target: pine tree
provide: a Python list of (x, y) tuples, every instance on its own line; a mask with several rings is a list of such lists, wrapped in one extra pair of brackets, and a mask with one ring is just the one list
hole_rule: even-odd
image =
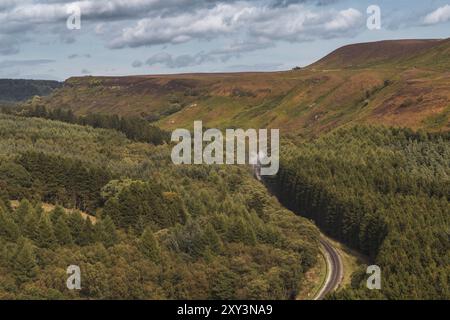
[(106, 217), (96, 223), (95, 228), (96, 239), (101, 242), (107, 247), (113, 246), (113, 245), (117, 243), (118, 239), (118, 237), (115, 225), (111, 217), (107, 216)]
[(160, 259), (160, 250), (159, 245), (155, 237), (151, 228), (147, 227), (144, 231), (140, 238), (139, 243), (139, 248), (143, 255), (149, 259), (157, 263)]
[(84, 222), (83, 228), (79, 238), (79, 242), (81, 246), (92, 244), (95, 240), (95, 232), (94, 227), (89, 217), (87, 217)]
[(53, 225), (55, 225), (60, 217), (61, 216), (65, 215), (65, 210), (60, 206), (56, 206), (50, 213), (50, 218)]
[(73, 244), (73, 240), (69, 226), (67, 224), (65, 215), (64, 215), (59, 216), (59, 217), (54, 225), (54, 233), (57, 240), (60, 245), (69, 245)]
[(82, 235), (84, 224), (84, 220), (79, 211), (75, 211), (70, 214), (69, 215), (67, 219), (68, 226), (70, 227), (72, 238), (75, 242), (76, 244), (81, 245), (82, 241)]
[(34, 210), (30, 210), (25, 217), (23, 227), (22, 226), (24, 236), (34, 241), (37, 241), (39, 235), (38, 230), (38, 226), (40, 219), (41, 215), (38, 213), (40, 212), (37, 208)]
[(234, 242), (242, 242), (248, 245), (254, 245), (256, 242), (256, 236), (254, 231), (250, 226), (245, 223), (244, 219), (240, 218), (237, 218), (235, 222), (233, 223), (231, 228), (228, 231), (228, 237), (229, 241)]
[(204, 236), (204, 237), (208, 244), (208, 246), (212, 252), (216, 254), (220, 253), (222, 249), (222, 245), (221, 240), (219, 236), (212, 225), (208, 224), (205, 229)]
[(20, 234), (19, 229), (15, 222), (14, 221), (10, 216), (10, 214), (6, 212), (0, 206), (0, 237), (4, 237), (6, 239), (10, 241), (16, 241)]
[(42, 216), (38, 226), (38, 237), (37, 242), (41, 248), (53, 248), (56, 243), (56, 239), (54, 233), (53, 228), (49, 220), (46, 216)]
[(32, 207), (29, 201), (25, 199), (23, 199), (15, 211), (14, 219), (18, 224), (19, 225), (23, 225), (26, 216), (32, 209)]
[(37, 270), (37, 265), (36, 260), (31, 243), (27, 240), (23, 240), (23, 243), (18, 250), (17, 254), (15, 257), (13, 262), (14, 270), (13, 272), (17, 280), (21, 283), (28, 281), (32, 279), (36, 276)]

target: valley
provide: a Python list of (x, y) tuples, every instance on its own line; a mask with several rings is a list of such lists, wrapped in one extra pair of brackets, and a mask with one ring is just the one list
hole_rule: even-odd
[[(442, 40), (399, 40), (350, 45), (339, 49), (310, 66), (282, 72), (155, 75), (116, 77), (73, 77), (48, 92), (4, 108), (0, 116), (0, 220), (0, 294), (1, 298), (118, 299), (292, 299), (296, 297), (338, 299), (450, 299), (450, 244), (448, 234), (450, 219), (450, 39)], [(171, 160), (170, 133), (177, 128), (192, 131), (196, 120), (202, 120), (204, 129), (280, 129), (280, 166), (278, 174), (257, 180), (247, 165), (175, 165)], [(86, 278), (86, 287), (78, 292), (68, 292), (64, 286), (66, 265), (76, 260)], [(369, 290), (366, 286), (366, 264), (375, 264), (382, 269), (382, 290)]]

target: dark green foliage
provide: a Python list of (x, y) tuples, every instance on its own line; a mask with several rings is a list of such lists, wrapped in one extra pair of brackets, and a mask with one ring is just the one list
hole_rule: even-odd
[(96, 240), (101, 242), (107, 247), (113, 246), (117, 242), (118, 238), (116, 228), (114, 223), (111, 217), (107, 216), (95, 225), (95, 238)]
[(71, 228), (71, 236), (75, 243), (79, 245), (86, 244), (86, 241), (85, 236), (83, 233), (85, 222), (81, 215), (79, 211), (75, 211), (70, 214), (69, 215), (67, 219), (68, 224)]
[(27, 216), (33, 209), (31, 204), (28, 200), (24, 199), (19, 203), (19, 205), (16, 211), (15, 209), (14, 216), (13, 214), (15, 220), (19, 225), (23, 225)]
[(5, 195), (10, 199), (21, 199), (29, 194), (28, 192), (30, 187), (32, 183), (32, 179), (30, 175), (25, 168), (24, 168), (19, 164), (13, 162), (0, 160), (0, 187)]
[(184, 209), (181, 203), (174, 194), (163, 194), (161, 186), (150, 182), (142, 182), (136, 181), (122, 188), (118, 194), (108, 200), (105, 205), (104, 214), (111, 217), (117, 225), (122, 228), (132, 227), (137, 230), (142, 230), (144, 226), (150, 224), (158, 228), (164, 228), (172, 226), (176, 223), (183, 223), (185, 219)]
[(0, 205), (0, 237), (4, 237), (6, 239), (10, 241), (14, 241), (18, 239), (19, 235), (19, 229), (17, 225), (14, 221), (9, 212), (5, 211)]
[(107, 170), (89, 165), (78, 160), (49, 155), (43, 153), (27, 152), (21, 155), (17, 160), (23, 168), (25, 168), (32, 178), (34, 186), (33, 190), (40, 195), (40, 199), (45, 202), (58, 203), (70, 208), (77, 208), (86, 211), (94, 211), (102, 202), (100, 191), (103, 186), (110, 180), (111, 175)]
[(80, 245), (87, 245), (94, 242), (96, 238), (95, 237), (95, 230), (93, 225), (91, 221), (91, 218), (87, 217), (84, 222), (82, 230), (78, 238), (78, 241)]
[[(417, 299), (429, 298), (434, 299), (448, 297), (448, 280), (442, 281), (442, 274), (448, 274), (450, 244), (448, 236), (450, 204), (450, 141), (447, 136), (413, 131), (406, 129), (393, 129), (357, 127), (337, 131), (313, 142), (287, 148), (290, 154), (284, 157), (279, 174), (270, 184), (277, 193), (281, 201), (291, 209), (314, 220), (329, 234), (368, 255), (383, 270), (384, 282), (381, 294), (390, 299), (410, 298)], [(358, 286), (361, 297), (369, 297)]]
[(53, 225), (55, 225), (60, 218), (65, 216), (65, 209), (58, 205), (50, 212), (50, 218)]
[(39, 235), (38, 230), (38, 226), (40, 219), (41, 221), (42, 212), (37, 208), (33, 208), (35, 209), (28, 209), (24, 218), (23, 229), (22, 231), (23, 235), (30, 239), (37, 241)]
[(211, 290), (211, 299), (226, 300), (236, 299), (236, 295), (235, 290), (236, 284), (239, 280), (239, 276), (235, 273), (226, 269), (224, 269), (213, 275)]
[(69, 245), (73, 244), (73, 240), (69, 226), (67, 224), (67, 219), (64, 213), (58, 217), (56, 223), (54, 223), (54, 232), (56, 239), (58, 243), (59, 244), (63, 246), (65, 245)]
[(139, 248), (143, 255), (149, 259), (157, 263), (160, 259), (160, 250), (159, 245), (157, 241), (154, 236), (153, 231), (149, 228), (147, 227), (144, 231), (139, 241)]
[(14, 274), (18, 282), (21, 283), (28, 281), (32, 279), (37, 275), (37, 271), (38, 267), (37, 266), (36, 259), (32, 245), (29, 241), (25, 240), (21, 240), (22, 244), (19, 244), (19, 247), (13, 261), (14, 270)]
[(53, 90), (62, 86), (62, 83), (57, 81), (41, 80), (10, 79), (0, 79), (0, 101), (6, 101), (13, 102), (24, 101), (33, 97), (34, 96), (44, 96), (50, 94)]
[(38, 232), (37, 241), (38, 245), (42, 248), (53, 248), (56, 244), (57, 239), (56, 239), (50, 219), (45, 215), (43, 215), (40, 220), (38, 226)]
[[(0, 114), (0, 161), (19, 173), (11, 176), (9, 169), (2, 171), (8, 183), (0, 184), (0, 192), (8, 188), (8, 194), (3, 193), (2, 199), (8, 203), (13, 194), (24, 194), (26, 199), (14, 210), (0, 203), (6, 221), (12, 221), (18, 228), (17, 232), (3, 232), (10, 223), (2, 223), (0, 238), (0, 298), (15, 299), (209, 299), (216, 297), (244, 299), (260, 297), (282, 299), (290, 298), (302, 282), (303, 275), (315, 262), (318, 252), (318, 231), (310, 223), (282, 208), (253, 177), (246, 167), (224, 166), (173, 166), (170, 159), (170, 145), (156, 146), (132, 142), (112, 130), (95, 129), (88, 126), (70, 125), (62, 122)], [(65, 285), (67, 278), (66, 269), (71, 264), (79, 265), (82, 273), (82, 291), (68, 290)], [(62, 206), (48, 212), (39, 206), (39, 201)], [(88, 218), (73, 208), (83, 209), (95, 217)]]
[(21, 115), (25, 115), (31, 117), (38, 117), (52, 120), (56, 120), (74, 124), (91, 126), (95, 128), (113, 129), (124, 133), (128, 139), (135, 141), (150, 143), (156, 145), (167, 143), (170, 139), (169, 133), (155, 126), (149, 124), (147, 120), (136, 117), (130, 117), (93, 113), (83, 116), (77, 117), (70, 109), (68, 110), (58, 109), (47, 111), (44, 106), (37, 106), (32, 110), (28, 110), (24, 112), (20, 112)]
[(228, 241), (233, 242), (240, 242), (244, 243), (248, 245), (254, 245), (256, 242), (256, 237), (255, 233), (250, 224), (246, 224), (244, 220), (241, 217), (240, 219), (236, 219), (232, 224), (228, 230), (228, 234), (227, 237)]

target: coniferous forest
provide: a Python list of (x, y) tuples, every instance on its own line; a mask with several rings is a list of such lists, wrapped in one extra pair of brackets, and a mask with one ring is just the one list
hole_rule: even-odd
[[(170, 160), (171, 147), (131, 141), (120, 131), (64, 123), (59, 121), (2, 114), (0, 121), (0, 299), (274, 299), (287, 299), (295, 297), (305, 278), (305, 274), (317, 261), (319, 232), (310, 222), (285, 209), (253, 177), (249, 168), (236, 166), (173, 166)], [(81, 272), (81, 290), (68, 290), (66, 269), (72, 265), (79, 265)], [(45, 210), (50, 204), (55, 205), (51, 210)]]
[[(144, 120), (134, 121), (124, 117), (97, 115), (76, 118), (70, 111), (37, 108), (30, 111), (11, 109), (0, 117), (0, 299), (65, 299), (287, 299), (294, 298), (304, 284), (306, 272), (317, 264), (319, 232), (306, 218), (314, 221), (323, 232), (365, 255), (370, 263), (380, 266), (383, 278), (382, 290), (367, 290), (365, 265), (352, 274), (351, 285), (330, 295), (332, 299), (449, 299), (450, 223), (450, 136), (446, 133), (427, 133), (408, 129), (360, 126), (339, 129), (312, 140), (289, 138), (283, 141), (280, 171), (277, 176), (265, 179), (266, 187), (276, 195), (281, 204), (253, 177), (250, 168), (239, 166), (174, 166), (170, 160), (170, 145), (164, 142), (165, 132), (155, 127), (148, 136), (134, 137), (123, 123), (152, 127)], [(66, 267), (79, 264), (84, 279), (82, 291), (69, 291), (66, 286)]]
[(336, 292), (332, 298), (341, 299), (372, 298), (383, 299), (450, 299), (450, 293), (450, 146), (450, 137), (448, 133), (426, 133), (403, 129), (360, 126), (340, 129), (311, 142), (296, 143), (289, 141), (285, 147), (279, 174), (269, 181), (269, 185), (288, 208), (314, 220), (326, 233), (365, 254), (382, 270), (382, 290), (367, 290), (365, 268), (355, 273), (352, 279), (352, 287)]

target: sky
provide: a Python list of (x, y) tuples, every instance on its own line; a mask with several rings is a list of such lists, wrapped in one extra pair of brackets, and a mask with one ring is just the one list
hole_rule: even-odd
[[(0, 0), (0, 78), (17, 78), (63, 80), (73, 76), (94, 75), (131, 75), (200, 72), (270, 71), (291, 69), (296, 66), (306, 66), (341, 46), (354, 43), (391, 39), (450, 38), (450, 0), (245, 0), (83, 0), (79, 1), (59, 0)], [(380, 28), (368, 27), (367, 20), (372, 23), (374, 11), (368, 12), (368, 8), (374, 5), (380, 9)]]

